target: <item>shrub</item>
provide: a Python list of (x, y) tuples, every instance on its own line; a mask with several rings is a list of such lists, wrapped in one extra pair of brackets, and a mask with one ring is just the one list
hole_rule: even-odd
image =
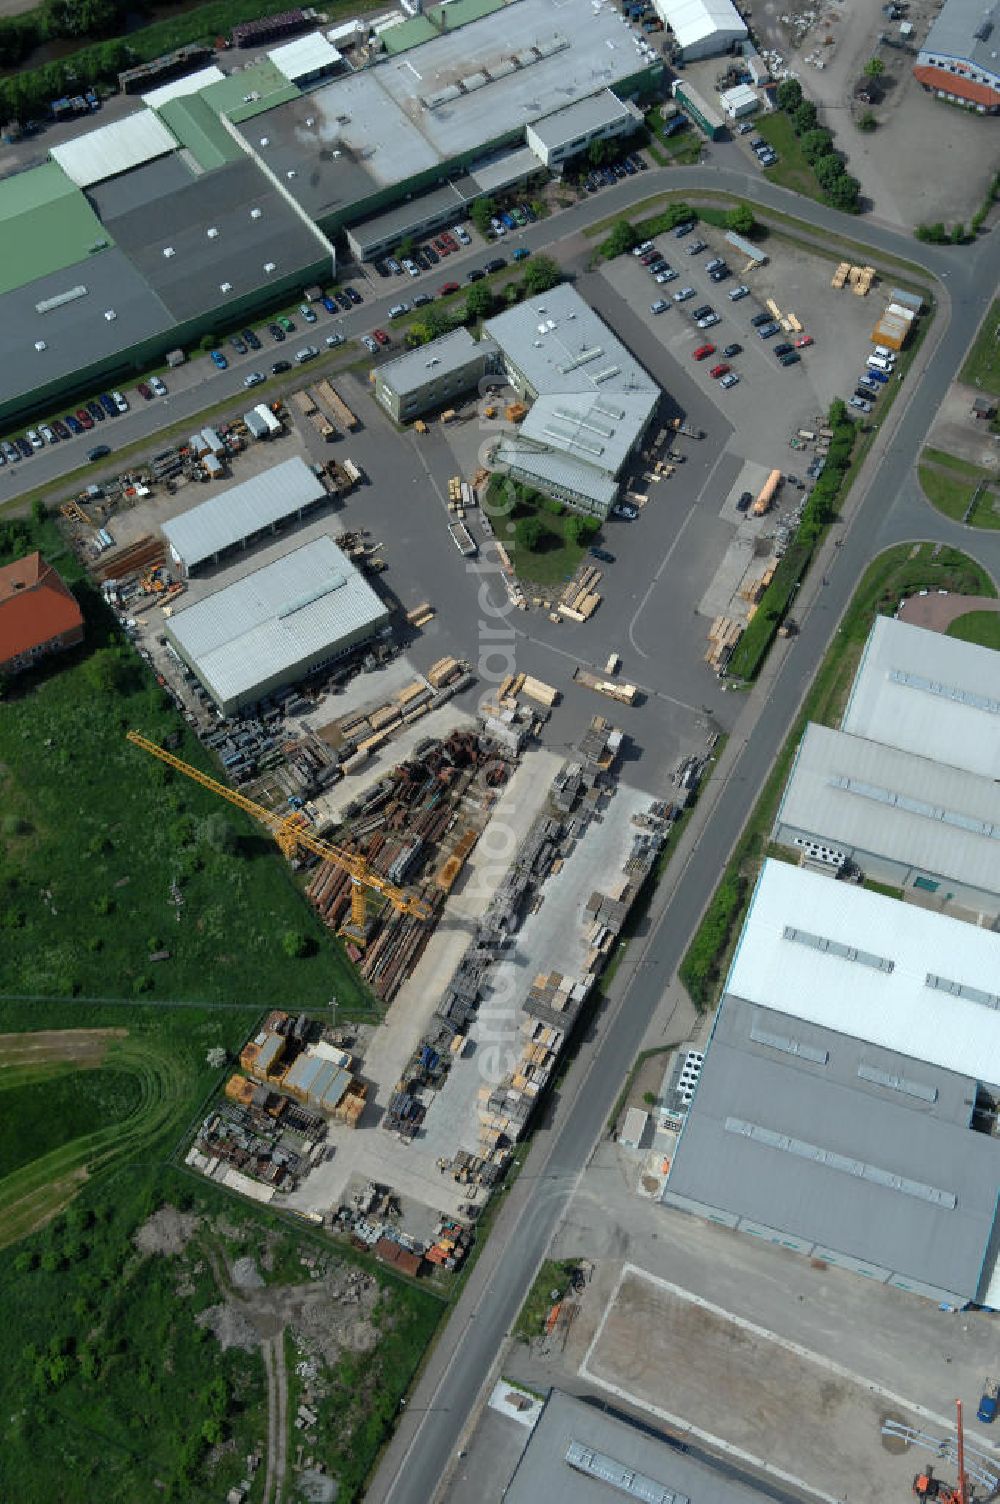
[(616, 222), (602, 248), (606, 256), (611, 259), (623, 254), (627, 254), (639, 241), (636, 229), (629, 221), (622, 219)]

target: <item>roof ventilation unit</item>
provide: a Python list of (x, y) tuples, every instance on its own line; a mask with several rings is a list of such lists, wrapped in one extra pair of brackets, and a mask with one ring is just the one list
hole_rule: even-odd
[(218, 238), (219, 234), (219, 229), (213, 226), (208, 228), (206, 232), (207, 238), (212, 239)]
[(38, 353), (44, 352), (47, 347), (45, 341), (39, 340), (34, 342), (34, 348)]
[(171, 246), (167, 246), (163, 248), (162, 255), (168, 259), (172, 257), (176, 254), (175, 248)]
[(265, 263), (263, 268), (264, 272), (269, 274), (274, 272), (276, 269), (276, 264), (270, 261)]
[(104, 317), (107, 322), (114, 322), (117, 316), (115, 309), (109, 309), (104, 312)]
[(224, 293), (228, 293), (232, 291), (232, 284), (227, 281), (220, 284), (220, 292)]
[(253, 207), (250, 211), (250, 216), (252, 220), (259, 220), (262, 216), (262, 210), (258, 207)]

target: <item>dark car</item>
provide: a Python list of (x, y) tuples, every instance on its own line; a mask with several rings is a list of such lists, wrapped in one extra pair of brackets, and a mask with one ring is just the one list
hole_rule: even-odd
[(66, 424), (60, 419), (53, 419), (51, 425), (52, 428), (59, 440), (68, 440), (71, 436), (70, 431)]
[(430, 265), (434, 265), (439, 264), (440, 258), (439, 253), (430, 246), (422, 247), (422, 253)]
[(691, 315), (692, 319), (697, 320), (706, 317), (713, 312), (711, 305), (705, 304), (692, 311)]
[(486, 274), (483, 269), (475, 268), (466, 273), (466, 281), (471, 282), (475, 282), (484, 278)]
[(113, 417), (117, 415), (118, 410), (114, 401), (109, 393), (101, 393), (99, 400), (107, 415)]
[(33, 450), (31, 445), (27, 439), (23, 436), (18, 436), (14, 441), (22, 457), (31, 457)]
[(88, 451), (87, 456), (88, 460), (92, 462), (98, 461), (110, 455), (112, 451), (109, 445), (104, 444), (100, 444)]
[(373, 263), (377, 274), (381, 277), (386, 278), (390, 275), (388, 266), (382, 260), (378, 260)]
[(333, 314), (337, 312), (337, 304), (334, 299), (327, 295), (323, 295), (320, 300), (323, 307), (328, 313)]
[(104, 422), (106, 415), (105, 411), (101, 403), (95, 400), (91, 400), (87, 402), (87, 410), (93, 419), (99, 422)]
[(273, 363), (271, 367), (271, 375), (278, 375), (291, 370), (291, 363), (286, 360), (280, 360)]
[(717, 284), (729, 277), (730, 273), (728, 267), (724, 266), (709, 273), (710, 279), (713, 283)]
[(873, 401), (877, 394), (869, 389), (858, 386), (855, 389), (853, 395), (865, 401), (869, 402)]
[(248, 347), (243, 339), (239, 336), (234, 336), (230, 338), (230, 346), (240, 355), (246, 355)]
[(286, 336), (284, 331), (277, 323), (272, 323), (268, 325), (268, 331), (276, 342), (283, 342)]
[(781, 357), (791, 352), (794, 347), (790, 342), (782, 342), (772, 348), (772, 353), (777, 357)]
[(94, 420), (88, 409), (85, 407), (77, 410), (76, 416), (81, 425), (84, 430), (91, 430), (94, 426)]
[(616, 557), (610, 552), (602, 548), (594, 546), (588, 550), (590, 555), (605, 563), (613, 563)]
[(505, 268), (507, 264), (506, 258), (501, 256), (491, 259), (485, 266), (485, 271), (489, 273), (495, 273)]
[(753, 500), (753, 493), (749, 491), (744, 491), (740, 496), (737, 502), (737, 509), (741, 512), (746, 512), (750, 506)]
[(249, 349), (256, 351), (262, 349), (262, 342), (253, 330), (247, 328), (242, 331), (242, 337), (245, 341)]
[(761, 327), (772, 322), (772, 315), (768, 312), (762, 312), (753, 316), (750, 322), (753, 327)]
[(66, 414), (64, 421), (73, 435), (80, 435), (84, 430), (84, 426), (76, 416), (71, 414)]
[(338, 290), (334, 295), (337, 305), (344, 311), (350, 311), (353, 305), (351, 298), (346, 291)]
[(413, 251), (410, 258), (420, 269), (425, 270), (429, 269), (430, 264), (424, 252), (418, 248)]
[(743, 347), (738, 343), (734, 342), (724, 347), (722, 354), (727, 358), (731, 358), (742, 353)]
[(793, 350), (782, 356), (779, 363), (784, 367), (788, 367), (801, 362), (801, 357), (797, 351)]
[(412, 301), (412, 305), (415, 309), (430, 304), (433, 300), (432, 295), (422, 293), (415, 296)]
[(363, 296), (352, 286), (348, 286), (345, 291), (352, 304), (359, 305), (363, 303)]
[(673, 232), (676, 238), (682, 238), (694, 230), (694, 221), (687, 221), (675, 227)]
[(146, 401), (152, 401), (154, 395), (152, 390), (148, 383), (144, 381), (138, 384), (137, 389), (140, 396)]

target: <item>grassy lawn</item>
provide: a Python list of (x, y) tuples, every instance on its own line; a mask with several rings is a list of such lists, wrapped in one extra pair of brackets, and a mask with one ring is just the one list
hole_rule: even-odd
[(979, 331), (960, 373), (962, 381), (994, 396), (1000, 396), (1000, 299), (995, 299)]
[[(572, 577), (598, 530), (594, 529), (590, 541), (578, 541), (572, 536), (582, 518), (571, 509), (524, 486), (495, 474), (482, 505), (492, 520), (498, 539), (503, 543), (520, 578), (532, 584), (553, 587), (560, 586)], [(514, 500), (511, 507), (505, 490), (508, 485), (513, 486)], [(541, 528), (537, 542), (531, 538), (536, 522)]]
[(764, 171), (765, 178), (802, 195), (823, 202), (822, 191), (812, 168), (806, 159), (787, 115), (780, 110), (755, 122), (759, 135), (773, 146), (780, 159), (777, 165)]
[(956, 618), (947, 629), (947, 635), (996, 650), (1000, 652), (1000, 613), (985, 611), (974, 611)]
[[(339, 947), (315, 916), (269, 835), (240, 813), (126, 743), (124, 729), (135, 726), (156, 741), (171, 733), (180, 736), (180, 756), (210, 771), (209, 759), (129, 645), (119, 641), (115, 623), (50, 521), (41, 528), (18, 522), (0, 526), (0, 559), (6, 560), (38, 541), (75, 585), (86, 621), (86, 645), (10, 682), (0, 718), (0, 858), (5, 876), (0, 894), (0, 996), (133, 997), (266, 1004), (294, 1000), (297, 1005), (324, 1004), (335, 994), (347, 1010), (368, 1010), (371, 1001)], [(292, 958), (286, 951), (298, 936), (309, 954)]]
[(927, 543), (897, 545), (872, 561), (849, 605), (834, 640), (821, 663), (800, 712), (749, 817), (701, 923), (681, 963), (680, 974), (695, 1005), (703, 1010), (714, 1006), (736, 944), (752, 888), (767, 848), (773, 821), (796, 750), (809, 720), (828, 726), (838, 726), (871, 624), (877, 614), (894, 614), (900, 599), (923, 589), (996, 597), (997, 589), (989, 574), (974, 560), (955, 550)]
[(569, 1288), (573, 1273), (578, 1266), (576, 1260), (557, 1260), (545, 1259), (515, 1322), (514, 1335), (520, 1340), (526, 1342), (544, 1335), (546, 1322), (552, 1306), (563, 1297)]
[[(929, 448), (924, 450), (918, 470), (921, 486), (929, 501), (942, 513), (955, 520), (966, 520), (969, 525), (990, 529), (1000, 528), (1000, 510), (997, 496), (990, 483), (995, 479), (994, 474), (945, 452)], [(975, 495), (977, 500), (970, 514), (969, 509)], [(981, 482), (988, 482), (980, 491)]]

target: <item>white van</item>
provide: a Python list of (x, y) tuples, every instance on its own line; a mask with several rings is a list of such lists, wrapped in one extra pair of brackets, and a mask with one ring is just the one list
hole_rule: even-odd
[(887, 347), (880, 345), (875, 345), (873, 353), (891, 362), (895, 361), (895, 353)]
[(878, 370), (886, 374), (890, 374), (893, 369), (893, 363), (887, 361), (884, 357), (877, 355), (873, 355), (867, 359), (866, 364), (868, 368)]
[(305, 363), (317, 357), (320, 353), (317, 347), (309, 345), (298, 350), (295, 355), (296, 362), (300, 364)]

